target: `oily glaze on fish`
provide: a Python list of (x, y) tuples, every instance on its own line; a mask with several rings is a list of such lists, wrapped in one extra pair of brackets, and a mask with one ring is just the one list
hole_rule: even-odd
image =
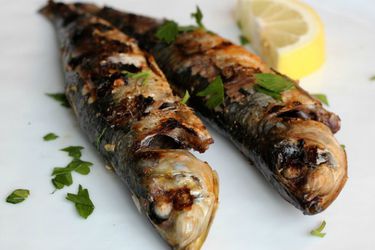
[[(197, 159), (185, 149), (192, 148), (201, 152), (205, 151), (212, 140), (203, 124), (186, 105), (180, 103), (180, 99), (174, 96), (164, 76), (155, 63), (152, 57), (140, 50), (134, 40), (125, 35), (100, 18), (78, 12), (74, 6), (50, 2), (40, 11), (54, 23), (60, 41), (66, 80), (66, 94), (82, 128), (91, 142), (95, 144), (101, 154), (128, 186), (139, 210), (146, 215), (163, 238), (175, 249), (199, 249), (204, 241), (216, 210), (218, 199), (218, 185), (215, 173), (208, 164)], [(140, 78), (134, 77), (135, 73), (145, 72), (148, 77)]]
[[(174, 42), (168, 44), (156, 38), (155, 33), (164, 21), (115, 10), (107, 7), (99, 8), (93, 5), (78, 5), (83, 9), (107, 20), (127, 34), (135, 37), (143, 48), (153, 54), (156, 60), (177, 93), (182, 94), (189, 90), (191, 97), (189, 104), (202, 114), (215, 126), (229, 137), (239, 149), (262, 173), (284, 198), (306, 214), (314, 214), (322, 211), (329, 206), (338, 195), (347, 180), (347, 163), (345, 151), (332, 135), (340, 129), (340, 117), (323, 109), (321, 102), (312, 97), (295, 83), (293, 88), (282, 93), (280, 101), (255, 90), (255, 73), (278, 73), (267, 67), (260, 59), (243, 48), (211, 32), (201, 29), (179, 34)], [(224, 103), (214, 109), (206, 108), (205, 97), (198, 97), (197, 93), (206, 88), (219, 75), (224, 81), (225, 98)]]

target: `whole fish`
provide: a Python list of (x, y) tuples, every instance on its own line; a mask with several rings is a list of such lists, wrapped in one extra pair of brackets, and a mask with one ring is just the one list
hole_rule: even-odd
[[(188, 103), (207, 118), (212, 125), (227, 135), (237, 147), (260, 171), (271, 185), (288, 201), (306, 214), (315, 214), (322, 211), (332, 203), (341, 191), (347, 179), (347, 165), (346, 152), (332, 135), (340, 129), (340, 121), (339, 117), (323, 108), (321, 102), (310, 95), (290, 79), (271, 69), (256, 56), (245, 49), (203, 28), (179, 27), (177, 37), (166, 42), (157, 35), (167, 25), (173, 26), (170, 21), (151, 18), (120, 11), (107, 7), (102, 8), (88, 4), (77, 4), (83, 10), (94, 14), (110, 22), (125, 33), (136, 38), (141, 46), (153, 55), (175, 91), (181, 95), (189, 90), (191, 97)], [(291, 87), (280, 94), (279, 98), (275, 98), (266, 90), (260, 91), (256, 82), (258, 74), (281, 78), (291, 83)], [(208, 103), (208, 96), (202, 95), (218, 76), (223, 80), (224, 100), (220, 105), (214, 107)]]
[(205, 151), (212, 140), (204, 125), (188, 106), (181, 103), (179, 98), (174, 96), (163, 74), (155, 63), (154, 58), (139, 49), (136, 42), (112, 26), (108, 22), (87, 13), (82, 13), (73, 6), (50, 1), (40, 12), (51, 20), (56, 28), (61, 46), (66, 86), (66, 95), (70, 103), (82, 129), (101, 154), (130, 189), (134, 201), (141, 213), (147, 216), (152, 224), (173, 249), (195, 250), (200, 248), (205, 239), (218, 204), (218, 184), (216, 175), (209, 165), (195, 158), (187, 149), (192, 148), (201, 152)]

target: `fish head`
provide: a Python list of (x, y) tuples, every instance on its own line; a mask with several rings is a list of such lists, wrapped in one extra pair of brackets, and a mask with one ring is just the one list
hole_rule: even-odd
[(199, 249), (206, 237), (218, 204), (218, 184), (217, 177), (208, 164), (199, 160), (187, 151), (178, 150), (153, 150), (152, 154), (156, 155), (160, 159), (155, 162), (154, 157), (146, 157), (146, 160), (142, 160), (142, 169), (147, 172), (143, 181), (148, 196), (140, 199), (141, 209), (148, 217), (154, 226), (168, 243), (175, 249)]
[(291, 203), (299, 205), (305, 214), (315, 214), (321, 212), (331, 204), (339, 194), (347, 179), (347, 165), (346, 152), (337, 141), (333, 135), (329, 127), (319, 122), (311, 120), (295, 120), (289, 122), (287, 132), (282, 140), (276, 146), (276, 176), (281, 182), (291, 198)]

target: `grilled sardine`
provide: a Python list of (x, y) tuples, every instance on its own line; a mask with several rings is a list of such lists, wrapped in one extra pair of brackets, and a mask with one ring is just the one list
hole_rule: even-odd
[[(255, 75), (263, 72), (282, 76), (268, 67), (255, 55), (212, 32), (199, 28), (180, 33), (170, 44), (158, 39), (155, 34), (165, 21), (123, 12), (107, 7), (99, 8), (94, 5), (83, 5), (79, 7), (108, 21), (128, 35), (135, 37), (143, 48), (152, 54), (177, 93), (182, 94), (188, 90), (192, 96), (189, 104), (207, 118), (211, 124), (227, 135), (238, 148), (261, 172), (282, 197), (307, 214), (314, 214), (322, 211), (330, 205), (339, 194), (347, 179), (347, 167), (346, 152), (332, 135), (340, 129), (340, 121), (339, 117), (323, 108), (321, 102), (310, 95), (294, 82), (294, 87), (282, 92), (280, 100), (255, 89)], [(205, 105), (206, 98), (196, 95), (204, 89), (218, 76), (222, 78), (224, 85), (225, 99), (221, 105), (212, 109)]]
[(216, 175), (208, 164), (195, 158), (187, 149), (192, 148), (201, 152), (205, 151), (212, 140), (204, 125), (188, 106), (180, 103), (180, 99), (174, 96), (165, 78), (152, 57), (139, 49), (136, 42), (112, 26), (108, 22), (87, 13), (82, 13), (73, 6), (51, 1), (40, 11), (52, 21), (56, 29), (61, 46), (66, 86), (66, 94), (82, 129), (104, 158), (114, 169), (117, 174), (127, 185), (140, 212), (146, 215), (162, 237), (175, 249), (199, 249), (204, 241), (213, 218), (218, 202), (218, 185)]

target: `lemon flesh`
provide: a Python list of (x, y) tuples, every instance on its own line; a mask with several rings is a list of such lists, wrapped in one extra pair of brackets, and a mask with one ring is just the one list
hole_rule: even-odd
[(322, 65), (325, 59), (325, 46), (323, 25), (319, 17), (313, 9), (307, 5), (297, 0), (238, 0), (236, 8), (236, 18), (241, 28), (242, 33), (247, 39), (251, 41), (251, 45), (254, 49), (265, 61), (269, 66), (293, 78), (298, 79), (315, 71)]

